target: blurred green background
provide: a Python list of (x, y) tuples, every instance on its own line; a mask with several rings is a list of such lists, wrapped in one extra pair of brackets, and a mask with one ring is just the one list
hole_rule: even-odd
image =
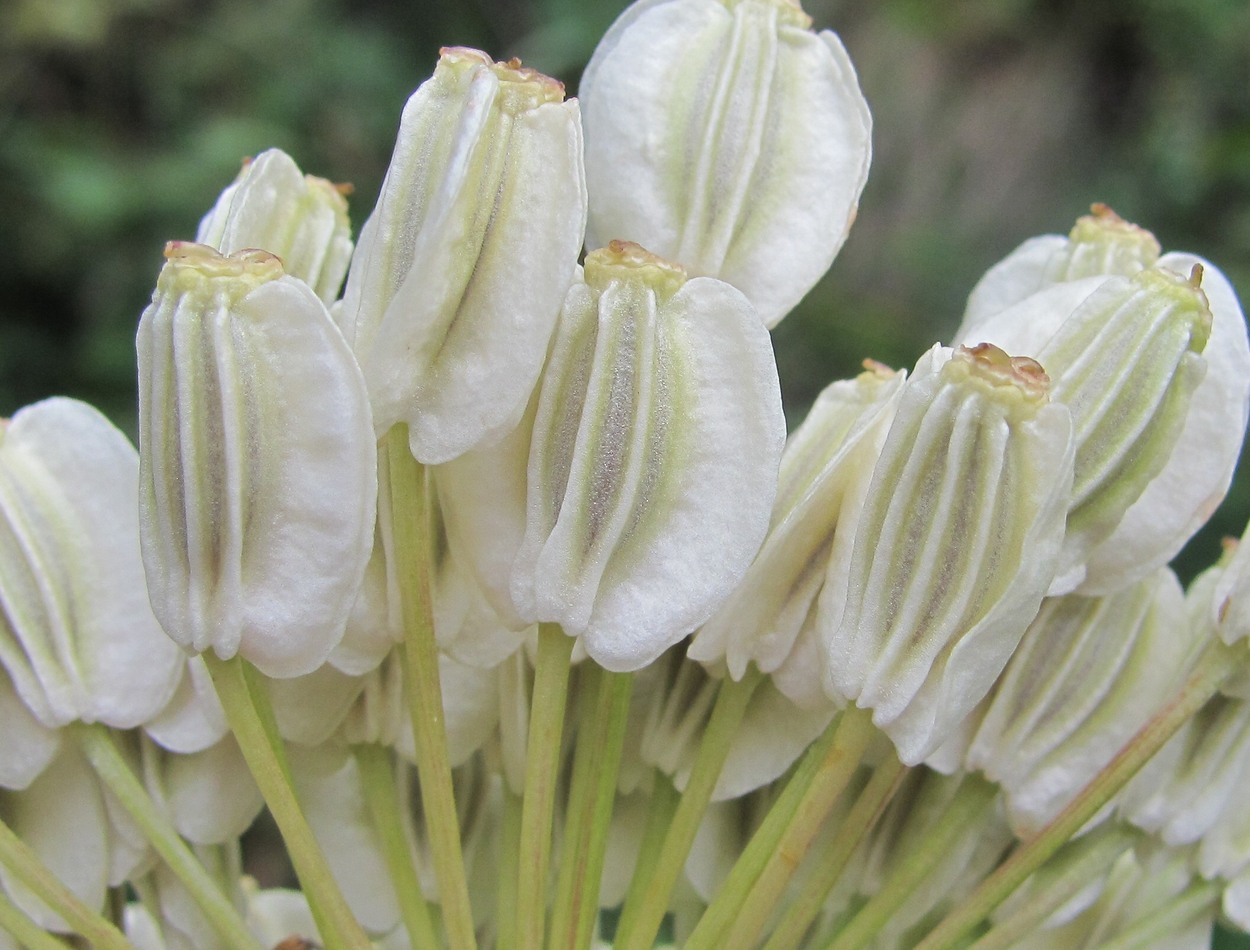
[[(308, 172), (355, 184), (354, 221), (363, 222), (379, 189), (403, 101), (432, 69), (440, 45), (475, 45), (500, 58), (514, 56), (565, 81), (571, 93), (597, 39), (624, 5), (621, 0), (468, 0), (459, 3), (320, 0), (6, 0), (0, 21), (0, 415), (55, 392), (88, 399), (132, 432), (135, 413), (133, 331), (160, 266), (164, 240), (192, 237), (198, 220), (246, 157), (272, 145), (288, 150)], [(851, 236), (830, 275), (774, 333), (782, 382), (793, 423), (827, 381), (854, 374), (866, 355), (900, 367), (955, 330), (968, 291), (983, 271), (1031, 234), (1065, 231), (1096, 200), (1154, 231), (1165, 248), (1191, 250), (1217, 262), (1243, 294), (1250, 293), (1250, 5), (1242, 0), (968, 0), (940, 5), (914, 0), (807, 0), (817, 26), (837, 28), (856, 63), (875, 121), (873, 168)], [(1213, 524), (1192, 542), (1179, 568), (1186, 578), (1217, 555), (1220, 535), (1240, 535), (1250, 509), (1250, 473), (1243, 473)]]

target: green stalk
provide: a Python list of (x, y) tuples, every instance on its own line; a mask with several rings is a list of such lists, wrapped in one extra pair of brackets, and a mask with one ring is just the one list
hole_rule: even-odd
[(556, 789), (560, 765), (564, 715), (568, 696), (568, 678), (573, 638), (566, 635), (558, 625), (543, 623), (539, 627), (534, 687), (532, 696), (520, 838), (517, 895), (516, 937), (520, 948), (537, 948), (543, 946), (546, 906), (546, 893)]
[[(616, 946), (622, 950), (650, 950), (667, 911), (673, 889), (680, 875), (730, 749), (751, 697), (763, 677), (753, 665), (740, 682), (727, 679), (722, 682), (690, 775), (650, 875), (636, 892), (632, 882), (616, 934)], [(637, 883), (642, 866), (641, 861), (633, 879)]]
[(133, 950), (132, 946), (117, 927), (89, 907), (51, 872), (32, 849), (14, 833), (4, 821), (0, 820), (0, 861), (16, 878), (74, 931), (84, 937), (95, 950)]
[(395, 566), (399, 580), (405, 637), (403, 648), (404, 678), (414, 736), (420, 791), (448, 941), (457, 950), (474, 950), (476, 943), (448, 753), (430, 590), (430, 545), (431, 539), (429, 485), (425, 469), (411, 455), (406, 424), (395, 425), (386, 436), (386, 458), (390, 475)]
[(1151, 914), (1107, 940), (1099, 944), (1099, 950), (1129, 950), (1144, 946), (1159, 946), (1163, 937), (1174, 934), (1177, 929), (1212, 909), (1213, 904), (1217, 909), (1226, 882), (1204, 880), (1191, 885), (1186, 891)]
[(777, 906), (789, 880), (805, 856), (812, 840), (851, 780), (874, 733), (869, 712), (849, 705), (810, 748), (766, 818), (756, 831), (687, 944), (688, 950), (711, 950), (714, 946), (734, 950), (752, 945)]
[[(635, 906), (640, 901), (654, 873), (666, 835), (680, 801), (680, 795), (670, 778), (656, 769), (653, 773), (653, 786), (650, 797), (647, 822), (634, 866), (634, 870), (622, 906)], [(619, 917), (613, 938), (613, 944), (619, 931)]]
[(1200, 658), (1188, 680), (1175, 697), (1152, 718), (1054, 820), (1033, 838), (1023, 843), (922, 941), (915, 950), (948, 950), (958, 945), (963, 938), (1065, 843), (1166, 743), (1168, 739), (1214, 695), (1238, 664), (1229, 648), (1215, 640)]
[(519, 873), (520, 835), (522, 808), (522, 797), (511, 790), (505, 778), (503, 785), (503, 806), (502, 831), (499, 843), (499, 881), (496, 906), (496, 950), (516, 950), (517, 944), (513, 926), (517, 916), (517, 890)]
[[(1091, 882), (1102, 877), (1121, 855), (1143, 837), (1144, 833), (1129, 826), (1107, 821), (1098, 828), (1070, 842), (1037, 872), (1033, 880), (1039, 884), (1038, 891), (1020, 906), (1012, 908), (1010, 915), (996, 923), (973, 944), (971, 950), (1009, 950), (1025, 937), (1037, 931), (1050, 916)], [(1036, 880), (1041, 874), (1049, 877), (1046, 882)]]
[(366, 803), (382, 846), (385, 861), (412, 947), (435, 947), (439, 945), (429, 907), (422, 892), (401, 815), (401, 806), (391, 765), (391, 752), (379, 744), (361, 744), (353, 747), (353, 752), (360, 770)]
[(956, 795), (940, 817), (935, 820), (922, 838), (919, 846), (900, 855), (883, 886), (855, 915), (829, 946), (831, 950), (856, 950), (870, 943), (899, 907), (903, 905), (925, 878), (940, 862), (969, 827), (979, 822), (997, 793), (997, 786), (975, 775), (969, 775)]
[(888, 760), (879, 764), (839, 828), (833, 842), (821, 854), (796, 899), (790, 902), (763, 950), (790, 950), (801, 946), (808, 931), (820, 912), (828, 895), (836, 884), (856, 848), (877, 822), (909, 771), (892, 754)]
[(27, 916), (0, 891), (0, 932), (7, 932), (15, 938), (20, 946), (33, 950), (66, 950), (66, 944), (39, 926)]
[(595, 704), (588, 704), (579, 728), (564, 840), (557, 882), (549, 947), (564, 947), (573, 950), (589, 946), (594, 930), (608, 832), (628, 717), (629, 702), (633, 684), (633, 675), (606, 671), (590, 666), (598, 682)]
[(277, 824), (327, 950), (366, 950), (370, 944), (342, 895), (296, 797), (282, 742), (278, 734), (271, 707), (258, 674), (239, 657), (224, 662), (209, 650), (202, 655), (209, 670), (221, 704), (251, 772)]
[(165, 815), (157, 809), (151, 798), (118, 749), (111, 730), (102, 724), (74, 723), (67, 727), (97, 775), (143, 832), (148, 841), (187, 890), (209, 923), (228, 946), (259, 950), (260, 944), (248, 931), (238, 911), (196, 857)]

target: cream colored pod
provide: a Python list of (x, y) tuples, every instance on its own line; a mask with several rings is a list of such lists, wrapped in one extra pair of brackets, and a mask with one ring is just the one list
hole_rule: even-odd
[(129, 441), (94, 408), (72, 399), (52, 398), (23, 409), (0, 427), (0, 599), (4, 606), (0, 640), (0, 787), (25, 788), (48, 765), (58, 748), (57, 729), (75, 721), (104, 723), (118, 729), (131, 729), (158, 715), (174, 693), (185, 661), (175, 645), (163, 635), (144, 594), (136, 508), (139, 460)]
[(1121, 220), (1105, 207), (1095, 206), (1093, 214), (1079, 220), (1068, 238), (1052, 235), (1031, 239), (990, 270), (973, 291), (956, 341), (968, 343), (987, 341), (1011, 350), (1034, 353), (1052, 375), (1054, 397), (1072, 404), (1078, 432), (1077, 486), (1062, 574), (1053, 593), (1111, 594), (1141, 579), (1169, 561), (1209, 517), (1226, 493), (1250, 417), (1250, 349), (1242, 310), (1228, 281), (1212, 264), (1187, 253), (1160, 254), (1152, 234)]
[(980, 770), (1004, 789), (1008, 819), (1017, 835), (1028, 839), (1055, 818), (1180, 687), (1202, 637), (1187, 621), (1184, 593), (1175, 575), (1166, 568), (1114, 596), (1091, 598), (1074, 595), (1046, 600), (1000, 679), (980, 721), (965, 761), (968, 767)]
[(321, 301), (304, 282), (285, 275), (277, 258), (261, 250), (224, 256), (200, 244), (170, 243), (152, 303), (142, 315), (137, 340), (140, 375), (140, 504), (143, 559), (152, 606), (166, 633), (191, 653), (211, 649), (224, 660), (240, 654), (267, 675), (282, 678), (308, 673), (322, 663), (341, 639), (372, 547), (377, 484), (374, 434), (363, 379), (351, 353)]
[(1072, 422), (1067, 408), (1048, 399), (1048, 377), (1032, 359), (1010, 357), (993, 346), (954, 349), (935, 347), (922, 357), (906, 385), (856, 521), (839, 525), (839, 531), (853, 531), (854, 544), (835, 549), (819, 604), (828, 694), (872, 710), (874, 723), (891, 737), (903, 762), (914, 765), (936, 749), (991, 688), (1036, 613), (1057, 564), (1072, 477)]
[(375, 210), (363, 229), (336, 317), (366, 376), (378, 436), (400, 421), (408, 423), (412, 455), (425, 464), (443, 463), (474, 447), (495, 442), (518, 424), (541, 369), (564, 295), (572, 281), (583, 237), (586, 209), (580, 116), (575, 100), (564, 101), (561, 84), (515, 62), (495, 63), (474, 49), (444, 49), (433, 77), (421, 86), (405, 106), (395, 151)]
[[(731, 677), (741, 679), (751, 661), (764, 673), (775, 673), (791, 656), (799, 640), (814, 637), (816, 605), (835, 540), (841, 539), (840, 511), (845, 503), (853, 508), (863, 503), (855, 487), (867, 482), (888, 429), (906, 373), (894, 373), (876, 363), (855, 379), (834, 382), (821, 393), (802, 424), (789, 437), (781, 460), (778, 493), (767, 538), (745, 577), (727, 601), (696, 633), (688, 654), (691, 659), (713, 665), (724, 663)], [(820, 664), (800, 663), (776, 682), (782, 691), (804, 705), (829, 707), (820, 684)], [(805, 683), (795, 682), (805, 674)]]
[(773, 502), (785, 432), (778, 381), (769, 336), (745, 297), (726, 283), (708, 278), (687, 279), (683, 271), (634, 245), (617, 242), (586, 257), (584, 281), (570, 289), (538, 397), (529, 457), (525, 530), (513, 568), (511, 593), (522, 619), (560, 623), (569, 635), (581, 636), (589, 656), (611, 671), (630, 671), (645, 666), (708, 618), (739, 582), (763, 540)]
[(326, 180), (302, 174), (293, 159), (280, 150), (271, 148), (245, 163), (239, 175), (199, 224), (195, 241), (211, 246), (226, 256), (247, 249), (263, 249), (279, 257), (286, 273), (305, 281), (328, 306), (338, 297), (353, 249), (344, 189)]
[(691, 274), (719, 277), (743, 291), (769, 327), (779, 322), (828, 269), (849, 231), (867, 175), (871, 149), (871, 118), (851, 63), (839, 39), (831, 31), (812, 32), (810, 19), (793, 0), (642, 0), (627, 9), (604, 36), (585, 71), (579, 89), (586, 125), (586, 170), (590, 201), (587, 247), (597, 247), (612, 239), (635, 241), (687, 268)]

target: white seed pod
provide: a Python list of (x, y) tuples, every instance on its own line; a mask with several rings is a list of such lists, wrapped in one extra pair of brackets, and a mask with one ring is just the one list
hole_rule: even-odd
[(283, 275), (278, 259), (262, 251), (224, 257), (204, 245), (170, 244), (152, 304), (144, 311), (137, 338), (140, 370), (141, 538), (150, 599), (164, 630), (188, 651), (214, 650), (224, 660), (240, 654), (269, 676), (289, 677), (315, 670), (340, 641), (372, 547), (376, 497), (376, 449), (363, 379), (352, 355), (320, 300), (303, 282)]
[[(1238, 299), (1223, 274), (1209, 262), (1185, 252), (1159, 255), (1158, 244), (1150, 233), (1121, 220), (1105, 207), (1096, 205), (1092, 215), (1079, 220), (1068, 238), (1052, 235), (1031, 239), (990, 270), (972, 292), (956, 343), (991, 342), (1009, 351), (1034, 353), (1056, 381), (1056, 398), (1064, 398), (1064, 355), (1048, 351), (1070, 318), (1096, 305), (1094, 294), (1112, 277), (1137, 277), (1139, 289), (1152, 284), (1144, 270), (1200, 279), (1201, 307), (1210, 307), (1209, 334), (1195, 333), (1194, 342), (1206, 336), (1205, 346), (1195, 346), (1207, 368), (1203, 374), (1182, 368), (1176, 398), (1195, 383), (1178, 426), (1176, 407), (1164, 415), (1173, 429), (1171, 446), (1163, 451), (1160, 425), (1152, 428), (1158, 439), (1152, 449), (1143, 442), (1130, 452), (1140, 458), (1132, 476), (1115, 479), (1117, 503), (1079, 525), (1069, 543), (1069, 566), (1052, 593), (1109, 594), (1133, 584), (1169, 561), (1218, 506), (1230, 484), (1250, 413), (1250, 344)], [(1127, 338), (1107, 344), (1116, 331), (1095, 319), (1086, 326), (1104, 334), (1101, 351), (1108, 362), (1129, 363), (1137, 352), (1157, 368), (1170, 346), (1144, 343), (1144, 335), (1161, 330), (1150, 322), (1161, 312), (1155, 304), (1146, 304), (1134, 323), (1132, 308), (1120, 307), (1117, 318), (1144, 334), (1135, 351)], [(1149, 370), (1137, 374), (1115, 411), (1141, 415), (1159, 395), (1150, 395)], [(1126, 438), (1140, 438), (1129, 424), (1113, 426)], [(1152, 466), (1159, 468), (1143, 485), (1142, 479)]]
[(576, 101), (564, 101), (561, 84), (515, 62), (495, 63), (477, 50), (444, 49), (434, 75), (407, 101), (392, 161), (376, 208), (363, 229), (336, 318), (365, 371), (379, 437), (398, 421), (408, 422), (413, 456), (426, 464), (443, 463), (472, 448), (497, 440), (517, 425), (540, 372), (564, 295), (572, 280), (584, 233), (586, 206), (580, 117)]
[(972, 343), (981, 323), (1039, 291), (1060, 283), (1067, 283), (1093, 277), (1128, 276), (1157, 263), (1162, 249), (1152, 233), (1122, 219), (1106, 205), (1094, 204), (1089, 215), (1079, 218), (1068, 236), (1044, 235), (1027, 240), (985, 274), (970, 294), (961, 326), (955, 337), (957, 342)]
[(590, 201), (587, 246), (598, 247), (613, 239), (632, 240), (688, 268), (690, 274), (719, 277), (743, 291), (769, 327), (777, 324), (829, 268), (852, 223), (870, 162), (871, 119), (851, 63), (839, 39), (830, 31), (811, 32), (811, 20), (793, 0), (642, 0), (627, 9), (601, 40), (579, 84), (586, 125), (586, 167)]
[(728, 284), (705, 277), (687, 280), (683, 271), (630, 244), (618, 243), (587, 256), (584, 282), (570, 289), (539, 395), (529, 458), (526, 530), (513, 568), (512, 595), (523, 620), (559, 622), (570, 635), (582, 636), (588, 654), (607, 669), (627, 672), (644, 666), (707, 619), (739, 582), (763, 540), (774, 498), (785, 427), (770, 339), (746, 298)]
[[(766, 541), (740, 586), (694, 637), (688, 655), (699, 662), (716, 664), (723, 660), (732, 678), (741, 679), (750, 661), (766, 674), (775, 671), (787, 660), (817, 601), (835, 540), (843, 499), (857, 482), (869, 479), (907, 374), (893, 372), (875, 363), (856, 379), (833, 383), (820, 394), (802, 425), (789, 436), (781, 461), (777, 499)], [(809, 667), (814, 676), (820, 677), (819, 667)]]
[(905, 388), (853, 531), (854, 543), (833, 556), (819, 606), (829, 695), (873, 710), (873, 721), (892, 738), (904, 763), (914, 764), (936, 749), (989, 690), (1033, 618), (1056, 568), (1072, 476), (1072, 423), (1067, 407), (1047, 400), (1047, 378), (1036, 362), (986, 346), (954, 351), (937, 346), (921, 359)]
[[(119, 729), (133, 728), (155, 716), (173, 696), (185, 658), (162, 633), (144, 593), (136, 502), (140, 461), (131, 443), (94, 408), (74, 400), (54, 397), (21, 410), (0, 431), (0, 598), (4, 606), (0, 629), (0, 661), (17, 696), (42, 727), (53, 730), (74, 721), (102, 722)], [(0, 733), (0, 759), (20, 755), (14, 746), (27, 731), (7, 721)]]
[(1184, 594), (1173, 572), (1163, 568), (1149, 578), (1111, 597), (1089, 598), (1074, 595), (1046, 600), (997, 684), (966, 757), (967, 767), (981, 770), (1004, 789), (1008, 818), (1018, 836), (1029, 838), (1054, 818), (1181, 685), (1196, 636), (1186, 619)]
[(303, 175), (293, 159), (278, 149), (271, 149), (246, 162), (235, 181), (225, 189), (214, 206), (200, 222), (195, 241), (213, 247), (226, 256), (248, 249), (263, 249), (279, 257), (286, 273), (309, 284), (328, 307), (337, 297), (350, 261), (353, 246), (344, 189), (318, 177)]

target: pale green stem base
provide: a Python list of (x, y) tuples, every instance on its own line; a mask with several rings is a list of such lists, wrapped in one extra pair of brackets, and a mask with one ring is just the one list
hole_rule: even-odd
[(187, 890), (209, 923), (227, 946), (260, 950), (260, 944), (250, 934), (237, 910), (179, 835), (166, 816), (157, 809), (148, 793), (121, 754), (108, 727), (98, 724), (75, 723), (67, 727), (99, 778), (143, 832), (148, 841)]
[(1148, 946), (1161, 946), (1164, 938), (1174, 935), (1177, 930), (1200, 916), (1211, 913), (1219, 907), (1224, 881), (1199, 881), (1191, 886), (1182, 894), (1152, 914), (1099, 945), (1099, 950), (1128, 950)]
[(535, 678), (532, 698), (520, 837), (517, 895), (516, 937), (520, 948), (542, 948), (546, 909), (546, 895), (556, 790), (560, 765), (564, 715), (567, 701), (569, 668), (573, 639), (565, 634), (558, 625), (543, 623), (539, 628)]
[(1091, 882), (1102, 878), (1121, 855), (1143, 837), (1144, 833), (1129, 826), (1107, 821), (1096, 829), (1068, 843), (1038, 871), (1037, 875), (1057, 875), (1059, 879), (1045, 882), (1034, 896), (1020, 906), (1012, 908), (1009, 916), (997, 922), (973, 944), (971, 950), (1010, 950), (1022, 939), (1037, 931), (1048, 918)]
[(513, 927), (517, 917), (517, 889), (518, 885), (522, 811), (522, 797), (510, 789), (505, 780), (503, 784), (503, 800), (502, 831), (499, 844), (499, 883), (496, 898), (496, 950), (516, 950), (517, 942)]
[(807, 934), (858, 845), (878, 821), (909, 771), (894, 755), (874, 769), (871, 777), (837, 831), (834, 841), (819, 856), (796, 898), (790, 902), (765, 946), (764, 950), (793, 950), (803, 945)]
[(209, 651), (203, 655), (232, 732), (237, 740), (252, 774), (277, 824), (327, 950), (366, 950), (370, 945), (341, 892), (297, 800), (284, 750), (267, 696), (257, 674), (239, 656), (224, 662)]
[[(650, 950), (668, 909), (673, 889), (680, 875), (730, 749), (752, 695), (762, 679), (762, 675), (752, 666), (741, 681), (723, 680), (690, 775), (650, 875), (636, 892), (631, 882), (631, 895), (626, 900), (616, 935), (616, 945), (619, 950)], [(641, 862), (633, 877), (636, 882), (643, 868)]]
[(852, 778), (874, 733), (870, 712), (850, 706), (837, 717), (807, 752), (779, 797), (745, 849), (687, 945), (690, 950), (710, 950), (715, 947), (730, 950), (751, 947), (775, 910), (785, 889), (822, 824)]
[(389, 749), (377, 744), (355, 745), (353, 752), (360, 770), (366, 803), (381, 844), (390, 879), (395, 891), (411, 947), (438, 947), (438, 940), (429, 907), (423, 896), (401, 815), (401, 805), (392, 766), (392, 754)]
[(549, 947), (577, 950), (590, 945), (598, 912), (598, 900), (608, 834), (627, 722), (633, 679), (632, 674), (614, 673), (591, 667), (586, 688), (597, 684), (595, 703), (588, 703), (579, 728), (564, 840), (556, 887)]
[(391, 489), (395, 569), (399, 578), (405, 637), (403, 648), (405, 686), (413, 729), (421, 798), (448, 941), (457, 950), (474, 950), (476, 943), (449, 760), (430, 589), (430, 545), (431, 539), (429, 485), (426, 471), (410, 454), (407, 425), (397, 424), (386, 436), (386, 453)]
[[(67, 887), (46, 867), (33, 850), (12, 831), (6, 823), (0, 820), (0, 861), (15, 877), (50, 909), (64, 920), (67, 926), (90, 942), (95, 950), (133, 950), (132, 946), (119, 929), (101, 915), (90, 908)], [(15, 913), (21, 914), (20, 910), (14, 908)]]
[(997, 793), (997, 787), (976, 775), (968, 775), (940, 818), (935, 819), (917, 846), (900, 856), (881, 889), (873, 895), (829, 945), (830, 950), (855, 950), (867, 946), (928, 875), (934, 870), (967, 830), (979, 822)]
[(1209, 647), (1176, 697), (1156, 714), (1098, 775), (1081, 792), (1063, 812), (1032, 839), (1023, 843), (919, 944), (916, 950), (948, 950), (959, 945), (960, 941), (1080, 829), (1167, 741), (1170, 737), (1212, 697), (1238, 664), (1230, 649), (1217, 641)]
[[(681, 797), (669, 777), (657, 770), (653, 774), (653, 786), (648, 804), (648, 817), (626, 895), (622, 907), (638, 906), (654, 874), (668, 829), (671, 824)], [(620, 935), (619, 918), (615, 934)]]
[(15, 938), (19, 945), (30, 950), (66, 950), (66, 944), (40, 927), (11, 902), (4, 893), (0, 891), (0, 932), (7, 932)]

